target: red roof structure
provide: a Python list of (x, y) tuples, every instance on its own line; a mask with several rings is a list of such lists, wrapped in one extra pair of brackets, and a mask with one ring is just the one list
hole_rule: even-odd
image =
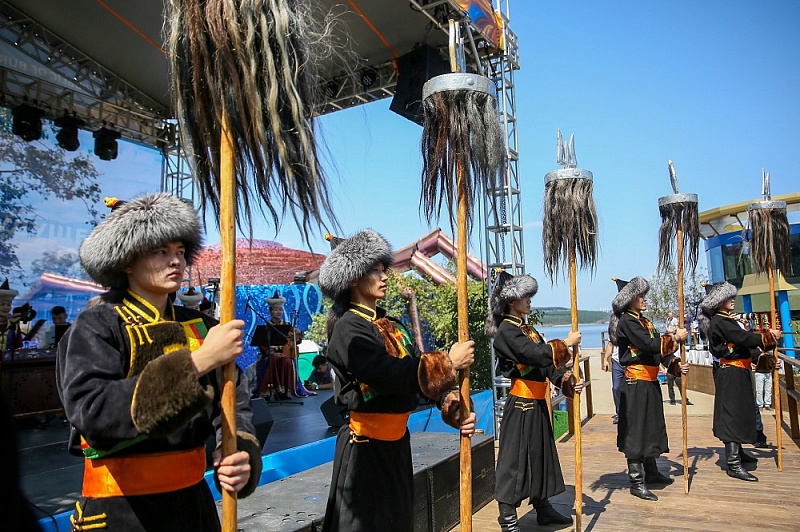
[[(298, 273), (305, 274), (318, 269), (326, 256), (321, 254), (313, 254), (307, 251), (287, 248), (277, 242), (265, 240), (252, 240), (252, 247), (249, 239), (239, 238), (236, 242), (236, 285), (290, 284)], [(221, 260), (220, 245), (216, 244), (202, 249), (195, 260), (192, 269), (192, 285), (205, 285), (209, 278), (219, 278)]]
[[(287, 248), (277, 242), (265, 240), (252, 240), (252, 246), (247, 239), (241, 238), (237, 240), (237, 266), (236, 285), (292, 284), (296, 275), (302, 275), (306, 282), (316, 282), (319, 268), (326, 257), (322, 254), (313, 254), (306, 251)], [(395, 251), (394, 268), (401, 272), (414, 270), (438, 284), (455, 281), (454, 275), (430, 258), (440, 253), (455, 261), (456, 247), (452, 239), (441, 230), (437, 228), (408, 245)], [(209, 278), (220, 278), (220, 266), (221, 260), (220, 245), (216, 244), (202, 249), (195, 260), (192, 270), (192, 285), (205, 285)], [(486, 280), (486, 268), (475, 256), (467, 255), (468, 274), (475, 279)]]

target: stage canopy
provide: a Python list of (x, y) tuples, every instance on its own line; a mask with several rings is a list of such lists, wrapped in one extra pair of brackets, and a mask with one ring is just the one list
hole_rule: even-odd
[[(26, 102), (44, 111), (45, 117), (56, 118), (68, 110), (86, 123), (84, 129), (95, 131), (107, 124), (128, 139), (160, 148), (173, 146), (176, 140), (171, 102), (168, 60), (163, 41), (164, 0), (77, 0), (63, 1), (41, 0), (11, 0), (0, 3), (0, 87), (4, 105), (14, 107)], [(480, 56), (499, 55), (501, 16), (491, 11), (491, 0), (319, 0), (313, 3), (319, 15), (334, 16), (335, 39), (355, 54), (346, 64), (333, 59), (323, 64), (321, 85), (326, 101), (316, 112), (322, 114), (392, 96), (397, 82), (396, 60), (422, 43), (439, 49), (447, 45), (447, 19), (451, 13), (468, 15)]]

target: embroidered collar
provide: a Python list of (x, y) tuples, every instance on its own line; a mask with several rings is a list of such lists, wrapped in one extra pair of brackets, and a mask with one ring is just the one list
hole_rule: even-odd
[(627, 314), (633, 317), (638, 320), (643, 316), (641, 314), (629, 309), (628, 309), (624, 312)]
[(511, 314), (504, 314), (503, 317), (503, 321), (509, 322), (511, 324), (518, 327), (522, 325), (524, 323), (523, 322), (522, 318), (516, 316)]
[(139, 324), (154, 323), (166, 319), (175, 320), (174, 308), (169, 300), (167, 301), (166, 318), (152, 305), (140, 296), (129, 290), (123, 299), (122, 304), (115, 306), (115, 309), (122, 318), (128, 323), (135, 323)]
[(368, 321), (373, 322), (377, 319), (378, 314), (376, 309), (372, 309), (366, 306), (356, 303), (351, 303), (348, 310), (361, 317)]
[(718, 311), (714, 314), (717, 315), (718, 315), (724, 318), (733, 319), (729, 312), (725, 311)]

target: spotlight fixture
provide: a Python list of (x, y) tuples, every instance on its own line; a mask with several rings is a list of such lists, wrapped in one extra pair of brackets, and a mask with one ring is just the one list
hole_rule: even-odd
[(28, 142), (40, 139), (42, 134), (42, 123), (41, 119), (45, 112), (41, 110), (26, 104), (23, 104), (13, 109), (12, 113), (13, 117), (12, 126), (12, 133), (19, 136), (24, 140)]
[(331, 80), (324, 84), (323, 89), (323, 93), (327, 98), (332, 99), (336, 97), (339, 92), (339, 86), (337, 82), (333, 80)]
[(56, 138), (59, 147), (70, 152), (75, 151), (81, 146), (78, 137), (78, 129), (84, 126), (85, 122), (77, 118), (74, 112), (72, 117), (68, 116), (66, 110), (63, 117), (56, 119), (55, 126), (62, 129), (57, 133)]
[(361, 70), (360, 75), (360, 81), (364, 89), (369, 88), (374, 85), (377, 80), (378, 76), (377, 72), (374, 68), (366, 67)]
[(107, 128), (104, 126), (93, 134), (95, 141), (94, 150), (99, 159), (106, 161), (110, 161), (116, 159), (118, 154), (118, 147), (117, 140), (121, 137), (120, 133)]

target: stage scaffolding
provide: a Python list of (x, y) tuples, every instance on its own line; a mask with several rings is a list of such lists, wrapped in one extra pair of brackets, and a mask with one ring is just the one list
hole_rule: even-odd
[[(7, 61), (24, 61), (27, 68), (0, 67), (0, 89), (4, 105), (12, 107), (28, 102), (44, 110), (48, 118), (60, 117), (67, 109), (86, 124), (84, 129), (95, 130), (108, 124), (124, 138), (159, 149), (163, 158), (161, 184), (163, 190), (194, 201), (195, 195), (190, 160), (181, 146), (176, 124), (169, 110), (102, 65), (8, 2), (1, 2), (0, 7), (0, 40), (10, 52)], [(501, 20), (504, 46), (500, 49), (488, 41), (459, 5), (466, 5), (469, 10), (480, 8), (482, 3), (451, 0), (411, 0), (407, 3), (426, 20), (431, 32), (447, 32), (447, 16), (462, 13), (473, 46), (466, 46), (467, 60), (474, 67), (480, 62), (485, 74), (497, 85), (500, 114), (506, 136), (507, 163), (498, 187), (487, 190), (483, 199), (485, 262), (489, 268), (501, 268), (515, 275), (525, 271), (520, 179), (514, 72), (520, 68), (517, 37), (511, 29), (510, 0), (494, 0), (491, 4)], [(334, 75), (322, 82), (326, 101), (315, 110), (320, 115), (394, 96), (397, 79), (394, 59), (362, 69), (360, 76)], [(493, 381), (495, 397), (499, 397), (496, 407), (501, 407), (507, 391), (506, 381), (496, 375)], [(364, 71), (369, 73), (369, 83), (365, 83)], [(501, 415), (500, 408), (496, 408), (496, 420)], [(495, 362), (492, 348), (492, 369)]]

